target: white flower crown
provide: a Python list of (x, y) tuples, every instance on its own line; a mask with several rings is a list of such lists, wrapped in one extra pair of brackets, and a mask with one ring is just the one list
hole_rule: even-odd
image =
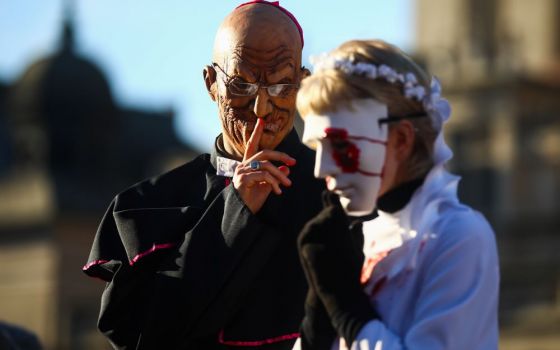
[(326, 54), (322, 54), (317, 56), (311, 56), (310, 61), (313, 65), (315, 72), (327, 70), (338, 70), (350, 75), (355, 75), (364, 76), (370, 79), (383, 79), (391, 83), (399, 82), (403, 84), (403, 95), (407, 98), (416, 100), (422, 102), (425, 110), (432, 118), (434, 122), (434, 126), (439, 130), (444, 122), (449, 118), (451, 110), (449, 104), (445, 99), (441, 98), (441, 85), (438, 79), (432, 76), (431, 84), (429, 94), (427, 94), (425, 87), (420, 84), (416, 76), (412, 72), (400, 73), (389, 66), (384, 64), (378, 65), (362, 62), (354, 62), (348, 59), (338, 58)]
[(384, 64), (378, 65), (362, 62), (355, 63), (347, 59), (343, 59), (332, 57), (327, 54), (323, 54), (318, 56), (312, 56), (310, 60), (314, 67), (315, 72), (327, 70), (339, 70), (350, 75), (355, 75), (364, 76), (371, 79), (376, 79), (381, 78), (391, 83), (401, 82), (404, 86), (404, 96), (413, 99), (420, 101), (425, 97), (426, 92), (424, 86), (420, 85), (415, 75), (410, 72), (403, 74), (398, 72), (389, 66)]
[(449, 118), (451, 114), (451, 107), (447, 100), (441, 97), (441, 85), (439, 81), (436, 77), (432, 77), (430, 87), (429, 93), (427, 93), (425, 87), (418, 83), (417, 77), (411, 72), (399, 73), (391, 67), (385, 64), (377, 65), (371, 63), (357, 62), (348, 59), (336, 58), (325, 53), (318, 56), (311, 56), (309, 61), (313, 64), (315, 72), (326, 70), (339, 70), (349, 75), (359, 75), (364, 76), (373, 80), (381, 78), (391, 83), (399, 82), (403, 84), (403, 94), (406, 98), (413, 99), (422, 102), (425, 111), (430, 118), (434, 127), (438, 131), (438, 135), (435, 141), (433, 158), (436, 165), (442, 165), (452, 157), (452, 152), (445, 142), (443, 136), (442, 129), (443, 125)]

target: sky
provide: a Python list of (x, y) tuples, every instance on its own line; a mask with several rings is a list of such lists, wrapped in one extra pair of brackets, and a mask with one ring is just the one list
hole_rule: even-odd
[[(243, 1), (225, 0), (203, 1), (181, 0), (74, 0), (0, 0), (0, 82), (11, 83), (18, 79), (31, 63), (56, 51), (59, 44), (64, 8), (71, 3), (74, 12), (77, 53), (95, 62), (107, 76), (114, 96), (119, 105), (157, 111), (171, 109), (175, 112), (175, 128), (179, 138), (203, 151), (209, 151), (215, 137), (220, 131), (217, 108), (207, 94), (202, 77), (202, 68), (210, 62), (215, 32), (223, 18), (237, 5)], [(293, 13), (303, 27), (305, 40), (302, 64), (309, 66), (309, 56), (331, 50), (343, 42), (352, 39), (379, 38), (397, 45), (406, 51), (414, 47), (414, 0), (281, 0), (281, 4)]]

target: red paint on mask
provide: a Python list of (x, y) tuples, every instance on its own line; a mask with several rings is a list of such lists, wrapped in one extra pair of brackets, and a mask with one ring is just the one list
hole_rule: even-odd
[(358, 171), (359, 167), (359, 160), (360, 150), (355, 144), (348, 139), (348, 134), (346, 130), (337, 128), (327, 128), (325, 130), (326, 138), (331, 142), (331, 154), (337, 165), (337, 166), (341, 168), (343, 172), (354, 173)]
[(347, 130), (339, 128), (325, 128), (325, 138), (329, 140), (331, 144), (331, 154), (337, 165), (344, 173), (355, 173), (357, 172), (367, 176), (382, 177), (382, 173), (375, 173), (361, 170), (359, 160), (360, 150), (352, 140), (360, 140), (385, 146), (387, 145), (386, 141), (378, 140), (362, 136), (354, 136), (348, 134)]

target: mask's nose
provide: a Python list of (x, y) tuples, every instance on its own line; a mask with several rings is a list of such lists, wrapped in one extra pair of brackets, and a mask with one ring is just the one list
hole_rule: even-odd
[(340, 173), (340, 169), (337, 165), (332, 155), (330, 147), (323, 142), (317, 144), (316, 157), (314, 172), (314, 176), (317, 178), (325, 178), (328, 176), (334, 176)]
[(253, 110), (255, 115), (259, 118), (264, 118), (272, 112), (272, 104), (266, 88), (259, 87), (257, 94), (253, 103), (254, 103)]

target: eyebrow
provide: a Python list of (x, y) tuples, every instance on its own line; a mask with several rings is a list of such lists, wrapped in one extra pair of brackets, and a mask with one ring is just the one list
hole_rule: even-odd
[(257, 80), (253, 73), (253, 69), (257, 69), (264, 72), (268, 81), (278, 81), (284, 78), (288, 78), (292, 81), (297, 66), (296, 62), (297, 62), (293, 55), (284, 51), (280, 51), (277, 55), (266, 59), (264, 63), (253, 60), (256, 58), (250, 55), (246, 55), (242, 60), (240, 53), (234, 52), (233, 59), (236, 63), (235, 73), (246, 76), (250, 76), (252, 79)]
[(291, 60), (282, 64), (282, 68), (278, 70), (276, 70), (267, 74), (267, 80), (273, 82), (277, 82), (287, 78), (288, 79), (292, 80), (294, 77), (294, 70), (295, 66)]
[(250, 68), (250, 67), (245, 66), (242, 61), (239, 61), (234, 71), (230, 76), (232, 79), (239, 78), (244, 80), (248, 82), (254, 82), (257, 80), (253, 72)]

